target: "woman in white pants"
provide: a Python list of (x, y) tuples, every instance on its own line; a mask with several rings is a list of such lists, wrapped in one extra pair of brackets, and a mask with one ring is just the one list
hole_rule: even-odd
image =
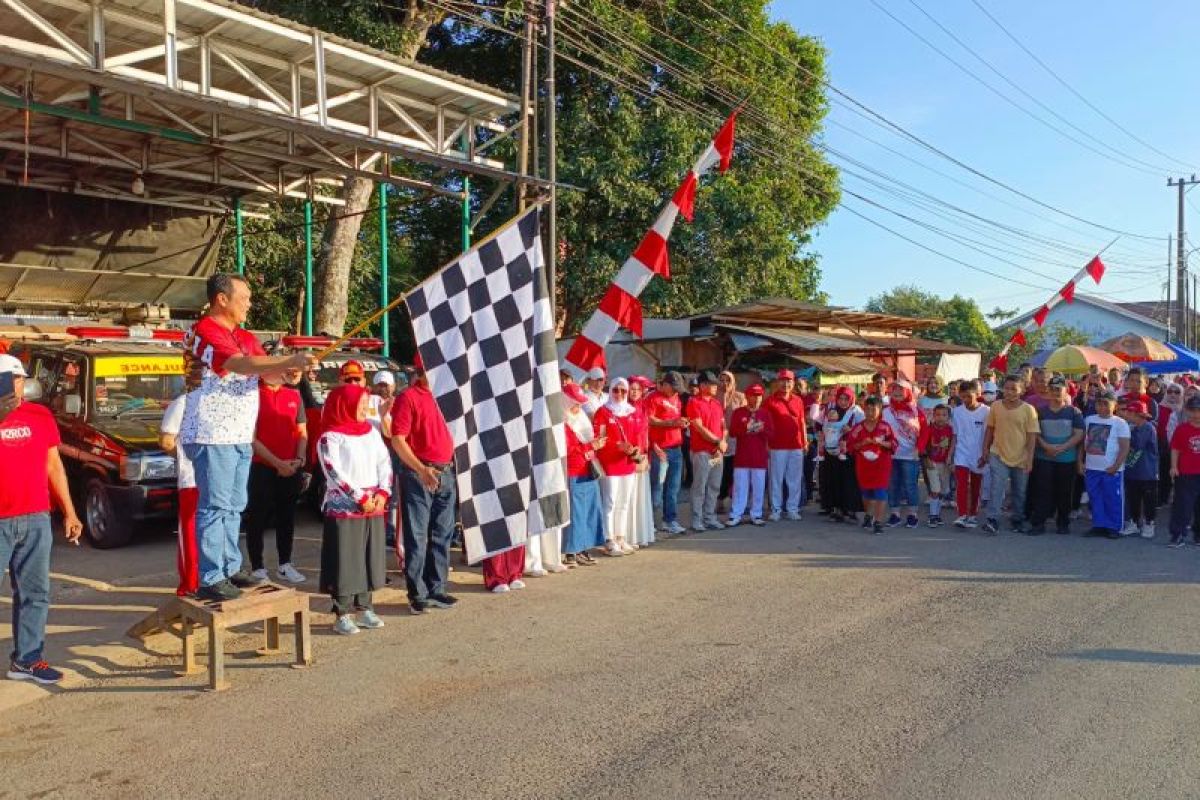
[(625, 555), (636, 550), (632, 537), (635, 526), (635, 496), (638, 477), (636, 468), (639, 457), (645, 459), (645, 453), (639, 450), (634, 407), (628, 402), (629, 384), (623, 377), (612, 382), (607, 403), (597, 410), (593, 418), (596, 439), (606, 442), (595, 454), (605, 473), (601, 486), (608, 540), (606, 553), (611, 556)]
[(629, 381), (629, 402), (636, 409), (631, 418), (637, 431), (636, 444), (644, 457), (635, 468), (636, 483), (633, 497), (634, 513), (634, 523), (631, 542), (634, 547), (642, 547), (652, 545), (655, 541), (655, 530), (648, 455), (650, 447), (649, 434), (649, 419), (645, 409), (645, 392), (648, 387), (653, 387), (653, 383), (643, 376), (630, 376)]
[(765, 390), (759, 383), (748, 388), (745, 394), (746, 405), (733, 411), (731, 421), (730, 434), (737, 443), (734, 459), (733, 490), (731, 513), (728, 524), (732, 526), (740, 525), (748, 507), (751, 524), (763, 526), (764, 500), (768, 461), (768, 440), (772, 432), (772, 418), (762, 406)]

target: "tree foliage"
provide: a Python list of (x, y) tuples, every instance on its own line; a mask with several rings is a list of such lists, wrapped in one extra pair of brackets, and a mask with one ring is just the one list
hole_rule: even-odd
[(923, 336), (936, 340), (976, 348), (985, 353), (997, 349), (996, 336), (988, 324), (987, 320), (975, 301), (958, 295), (945, 299), (912, 285), (898, 287), (869, 299), (865, 307), (867, 311), (919, 318), (930, 318), (943, 320), (944, 324), (922, 332)]
[[(826, 110), (823, 46), (784, 24), (769, 22), (766, 0), (714, 0), (714, 5), (754, 35), (723, 36), (728, 23), (689, 0), (581, 0), (571, 5), (631, 41), (714, 81), (735, 97), (749, 98), (755, 110), (739, 120), (739, 143), (730, 172), (702, 184), (697, 194), (695, 223), (680, 221), (670, 242), (672, 281), (653, 280), (642, 297), (646, 316), (674, 316), (769, 295), (820, 301), (818, 257), (810, 250), (812, 230), (830, 214), (838, 199), (836, 172), (812, 145)], [(628, 47), (608, 47), (605, 57), (647, 77), (641, 84), (649, 98), (628, 89), (628, 76), (580, 51), (565, 36), (558, 71), (558, 164), (559, 190), (559, 308), (567, 333), (578, 329), (730, 109), (699, 84), (659, 69), (651, 75)], [(429, 197), (416, 189), (394, 192), (388, 250), (394, 291), (409, 288), (459, 251), (461, 207), (453, 198)], [(419, 61), (513, 92), (519, 91), (520, 41), (510, 34), (451, 16), (436, 20), (425, 35)], [(294, 204), (284, 203), (270, 223), (248, 225), (251, 274), (262, 301), (255, 324), (294, 324), (303, 267), (302, 234), (290, 226), (298, 216)], [(408, 14), (438, 9), (420, 0), (323, 2), (315, 0), (258, 0), (255, 5), (397, 53), (407, 46)], [(375, 306), (378, 293), (378, 231), (371, 213), (359, 233), (348, 296), (351, 323)], [(481, 0), (473, 9), (506, 31), (520, 31), (519, 1)], [(514, 192), (504, 192), (474, 234), (481, 236), (516, 213)], [(409, 175), (458, 190), (463, 177), (408, 163), (402, 167)], [(485, 179), (472, 181), (471, 206), (477, 212), (499, 184)], [(695, 114), (675, 108), (661, 95), (664, 88), (705, 109)], [(512, 163), (515, 142), (505, 140), (491, 151)], [(607, 69), (613, 77), (600, 78), (579, 66), (579, 60)], [(232, 265), (232, 246), (223, 248), (224, 267)], [(774, 120), (769, 131), (761, 123), (761, 114)], [(328, 209), (320, 209), (319, 224), (328, 218)]]

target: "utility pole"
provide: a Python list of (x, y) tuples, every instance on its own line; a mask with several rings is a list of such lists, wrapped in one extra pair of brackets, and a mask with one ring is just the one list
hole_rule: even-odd
[(547, 225), (547, 286), (552, 317), (555, 321), (557, 330), (556, 295), (558, 247), (556, 229), (557, 225), (556, 152), (556, 88), (555, 65), (556, 60), (555, 39), (555, 13), (557, 0), (546, 0), (545, 12), (546, 16), (547, 57), (546, 78), (546, 128), (547, 142), (546, 147), (547, 169), (546, 175), (550, 185), (550, 198)]
[(1172, 325), (1172, 316), (1173, 312), (1172, 305), (1172, 289), (1173, 247), (1173, 236), (1169, 235), (1168, 242), (1167, 276), (1166, 289), (1166, 305), (1167, 311), (1165, 323), (1166, 331), (1166, 341), (1171, 341)]
[(1187, 273), (1185, 239), (1185, 195), (1188, 186), (1198, 184), (1200, 181), (1194, 174), (1189, 178), (1168, 179), (1167, 185), (1177, 187), (1178, 193), (1177, 209), (1176, 276), (1177, 297), (1176, 312), (1176, 338), (1186, 346), (1188, 332), (1190, 328), (1188, 321), (1188, 304)]
[(519, 137), (518, 172), (521, 178), (516, 184), (518, 212), (526, 209), (526, 195), (527, 185), (524, 179), (529, 175), (529, 157), (532, 128), (531, 120), (532, 112), (532, 96), (531, 78), (534, 55), (535, 17), (533, 0), (524, 0), (524, 33), (522, 42), (521, 87), (521, 127)]

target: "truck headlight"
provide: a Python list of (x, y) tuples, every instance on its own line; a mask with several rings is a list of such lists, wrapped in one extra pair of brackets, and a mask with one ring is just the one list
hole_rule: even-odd
[(176, 475), (176, 468), (175, 459), (171, 456), (163, 454), (154, 455), (136, 454), (125, 457), (121, 464), (121, 476), (123, 480), (130, 482), (149, 481), (173, 479)]

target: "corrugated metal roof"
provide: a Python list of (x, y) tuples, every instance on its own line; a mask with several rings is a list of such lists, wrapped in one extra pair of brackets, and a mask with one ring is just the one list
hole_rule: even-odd
[(865, 374), (869, 375), (879, 370), (879, 365), (866, 359), (853, 356), (824, 356), (800, 355), (794, 357), (797, 361), (816, 367), (819, 371), (828, 375), (858, 375)]

